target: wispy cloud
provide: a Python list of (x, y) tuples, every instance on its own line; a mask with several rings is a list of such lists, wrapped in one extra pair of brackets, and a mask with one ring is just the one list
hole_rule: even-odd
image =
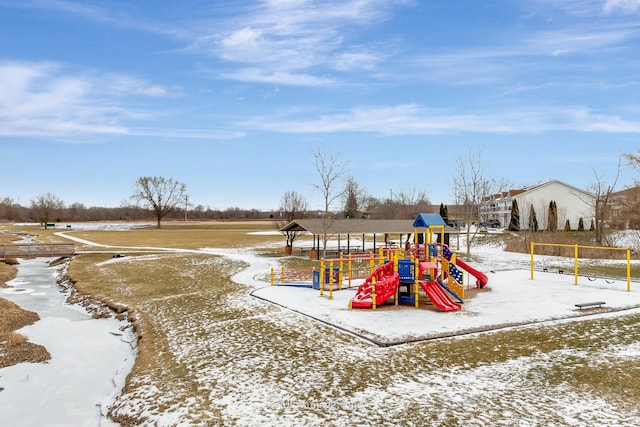
[(218, 76), (234, 80), (249, 82), (267, 83), (279, 85), (296, 86), (323, 86), (331, 84), (335, 81), (332, 77), (317, 76), (310, 74), (277, 70), (266, 70), (259, 68), (246, 68), (239, 69), (229, 72), (220, 73)]
[(34, 8), (72, 15), (81, 19), (109, 24), (115, 27), (131, 29), (169, 36), (185, 44), (183, 51), (207, 56), (226, 65), (221, 73), (219, 63), (207, 68), (206, 64), (200, 67), (217, 78), (250, 82), (289, 85), (321, 86), (338, 80), (335, 76), (327, 78), (332, 72), (340, 74), (360, 70), (374, 70), (388, 56), (386, 44), (362, 46), (358, 40), (360, 36), (391, 17), (395, 6), (408, 4), (411, 0), (264, 0), (255, 2), (215, 3), (209, 12), (202, 10), (199, 16), (184, 14), (178, 17), (172, 16), (141, 17), (135, 14), (136, 6), (131, 4), (121, 8), (94, 5), (68, 0), (26, 0), (17, 4), (0, 1), (6, 7)]
[(475, 112), (459, 114), (428, 108), (415, 104), (406, 104), (387, 107), (361, 107), (340, 113), (322, 115), (316, 118), (293, 117), (289, 119), (281, 117), (263, 117), (240, 123), (241, 127), (287, 133), (319, 133), (360, 132), (384, 135), (427, 135), (461, 133), (538, 133), (554, 131), (566, 131), (612, 133), (640, 133), (640, 117), (625, 118), (618, 115), (601, 113), (580, 106), (574, 107), (541, 106), (537, 109), (527, 108), (518, 110)]
[[(140, 127), (141, 123), (153, 122), (160, 113), (144, 107), (136, 107), (131, 97), (152, 98), (174, 96), (171, 91), (161, 86), (149, 84), (139, 79), (122, 75), (75, 72), (60, 64), (45, 62), (6, 62), (0, 62), (0, 137), (17, 136), (52, 136), (61, 137), (109, 135), (148, 135), (150, 130)], [(204, 138), (237, 137), (238, 132), (225, 132), (200, 130), (184, 131), (173, 129), (163, 129), (163, 135), (179, 135), (186, 138)]]
[(142, 31), (187, 40), (190, 36), (190, 29), (181, 27), (170, 22), (162, 23), (147, 19), (135, 13), (133, 5), (124, 6), (120, 3), (117, 7), (110, 8), (107, 3), (100, 6), (84, 2), (68, 0), (24, 0), (19, 2), (0, 0), (0, 6), (7, 8), (34, 9), (42, 10), (74, 16), (83, 20), (104, 23), (117, 28), (123, 28)]
[[(226, 62), (232, 69), (219, 76), (240, 81), (278, 83), (284, 85), (322, 85), (336, 81), (335, 77), (330, 79), (320, 75), (332, 72), (345, 72), (357, 69), (374, 69), (386, 56), (383, 49), (374, 50), (358, 45), (355, 34), (367, 30), (390, 17), (391, 6), (405, 2), (386, 0), (355, 0), (333, 1), (303, 0), (270, 0), (261, 2), (255, 7), (227, 19), (224, 24), (210, 26), (195, 37), (189, 48), (193, 51), (210, 54)], [(306, 77), (302, 79), (290, 79), (292, 75)], [(248, 69), (261, 71), (248, 73)]]
[(640, 10), (640, 0), (606, 0), (602, 10), (606, 13), (616, 13), (614, 12), (630, 13), (628, 14), (634, 13)]
[[(598, 76), (603, 67), (600, 60), (603, 56), (621, 55), (619, 60), (632, 64), (635, 59), (624, 57), (623, 52), (634, 47), (640, 36), (640, 27), (634, 23), (612, 23), (606, 24), (533, 31), (515, 35), (509, 40), (498, 44), (464, 48), (440, 53), (420, 54), (405, 63), (412, 66), (414, 79), (420, 78), (429, 81), (440, 81), (454, 86), (469, 85), (499, 84), (516, 86), (527, 80), (529, 85), (541, 86), (559, 78), (564, 81), (564, 71), (569, 70), (580, 71), (581, 76)], [(601, 79), (612, 79), (616, 77), (608, 72), (601, 75)]]

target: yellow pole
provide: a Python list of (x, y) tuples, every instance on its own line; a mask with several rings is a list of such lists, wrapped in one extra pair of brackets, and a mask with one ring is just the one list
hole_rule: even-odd
[(530, 242), (530, 253), (531, 255), (530, 260), (531, 258), (530, 267), (530, 277), (532, 281), (534, 278), (534, 241)]
[(626, 250), (627, 260), (627, 291), (630, 292), (630, 277), (631, 273), (630, 268), (630, 249), (628, 249)]
[(334, 281), (333, 270), (333, 260), (331, 260), (329, 264), (329, 298), (330, 300), (333, 299), (333, 285)]
[(578, 285), (578, 254), (579, 250), (578, 248), (578, 244), (575, 244), (574, 249), (574, 271), (575, 281), (575, 285)]
[(394, 272), (398, 272), (399, 264), (399, 258), (397, 253), (394, 253), (393, 256), (393, 258)]
[(415, 288), (415, 308), (418, 308), (419, 306), (419, 285), (417, 279), (414, 284)]
[(320, 258), (320, 295), (322, 298), (324, 289), (325, 281), (325, 269), (324, 258)]
[(284, 264), (281, 268), (281, 283), (285, 284), (285, 267)]
[(350, 253), (348, 257), (348, 263), (347, 261), (348, 269), (348, 288), (350, 288), (352, 283), (351, 284), (352, 278), (352, 254)]
[[(394, 258), (394, 271), (398, 273), (399, 256), (398, 252), (396, 252)], [(398, 305), (399, 291), (398, 287), (396, 287), (396, 290), (394, 298), (394, 305), (396, 306)]]
[(339, 264), (338, 283), (338, 289), (340, 290), (342, 289), (343, 273), (343, 263), (344, 261), (343, 256), (343, 252), (340, 252)]
[(374, 259), (373, 252), (371, 249), (369, 252), (369, 260), (370, 274), (372, 274), (374, 270)]
[(376, 302), (377, 304), (376, 297), (376, 277), (373, 277), (372, 280), (372, 292), (371, 296), (372, 302), (372, 310), (376, 310)]
[(379, 260), (378, 264), (380, 265), (384, 264), (384, 249), (381, 245), (381, 247), (379, 247), (378, 256)]
[(275, 276), (274, 267), (271, 267), (271, 286), (274, 286), (275, 285), (274, 274)]

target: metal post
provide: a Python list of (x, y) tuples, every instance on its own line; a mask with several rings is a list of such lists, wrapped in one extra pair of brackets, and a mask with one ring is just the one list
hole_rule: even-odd
[(627, 261), (627, 291), (630, 292), (630, 277), (631, 273), (630, 268), (630, 249), (626, 249)]
[(575, 281), (575, 285), (578, 285), (578, 256), (579, 248), (578, 244), (575, 244), (574, 249), (574, 271)]
[(531, 241), (530, 244), (530, 255), (531, 253), (530, 262), (530, 279), (533, 280), (534, 280), (534, 245), (535, 245), (533, 241)]

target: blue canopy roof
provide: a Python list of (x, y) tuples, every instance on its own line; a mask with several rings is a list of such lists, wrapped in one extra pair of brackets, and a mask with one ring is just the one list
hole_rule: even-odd
[(440, 214), (430, 213), (422, 213), (414, 220), (413, 227), (416, 228), (427, 228), (433, 225), (446, 226), (446, 224)]

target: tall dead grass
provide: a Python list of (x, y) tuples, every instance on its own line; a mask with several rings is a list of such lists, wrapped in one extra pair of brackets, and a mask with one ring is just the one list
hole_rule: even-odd
[(25, 310), (14, 303), (6, 299), (0, 298), (0, 368), (6, 367), (25, 362), (39, 363), (44, 362), (50, 359), (50, 355), (45, 347), (28, 342), (27, 338), (20, 334), (15, 332), (23, 327), (34, 323), (40, 319), (37, 313)]
[(6, 282), (16, 277), (17, 271), (14, 266), (4, 262), (0, 262), (0, 287), (6, 287)]

